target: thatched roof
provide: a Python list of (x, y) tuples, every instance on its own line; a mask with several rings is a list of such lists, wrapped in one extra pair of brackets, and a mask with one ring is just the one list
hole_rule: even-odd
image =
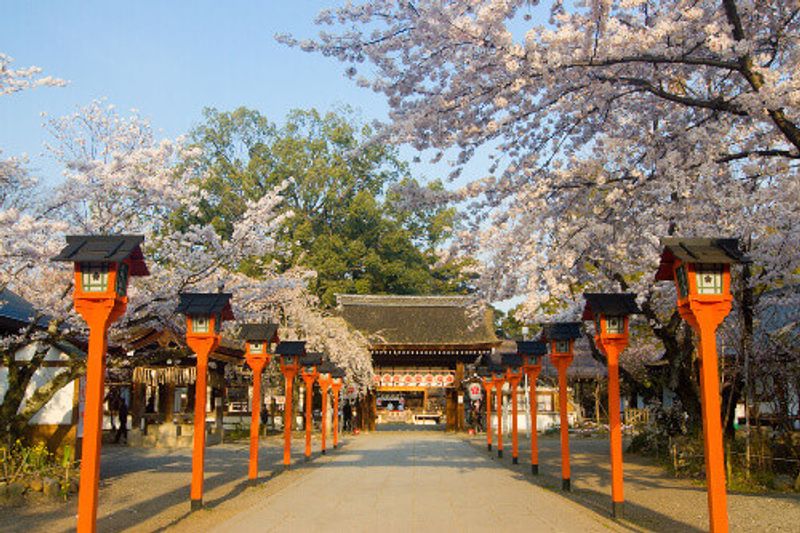
[(394, 296), (372, 295), (336, 295), (341, 315), (348, 323), (367, 337), (373, 349), (392, 348), (412, 349), (417, 348), (465, 348), (481, 346), (494, 347), (500, 343), (494, 333), (492, 312), (488, 307), (473, 308), (471, 297), (455, 296)]

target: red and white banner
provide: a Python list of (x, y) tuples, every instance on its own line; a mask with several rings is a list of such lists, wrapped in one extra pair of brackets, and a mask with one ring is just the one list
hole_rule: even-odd
[(443, 371), (436, 371), (425, 374), (409, 371), (404, 371), (400, 371), (388, 372), (384, 371), (376, 375), (374, 380), (375, 386), (388, 387), (451, 387), (455, 386), (455, 377), (454, 373)]

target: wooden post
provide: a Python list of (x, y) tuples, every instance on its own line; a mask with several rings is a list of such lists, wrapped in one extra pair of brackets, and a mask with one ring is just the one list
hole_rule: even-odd
[(84, 431), (80, 472), (82, 482), (79, 491), (77, 530), (81, 533), (94, 533), (96, 529), (102, 429), (102, 421), (104, 394), (105, 362), (106, 358), (108, 327), (124, 313), (127, 304), (113, 298), (106, 298), (94, 300), (86, 300), (75, 298), (75, 309), (84, 319), (89, 327), (89, 343), (87, 357), (84, 421)]
[(559, 391), (559, 408), (560, 422), (561, 452), (562, 490), (571, 491), (571, 480), (568, 425), (569, 426), (567, 409), (568, 403), (567, 376), (567, 369), (572, 360), (572, 356), (559, 355), (553, 357), (555, 363), (558, 371)]
[(253, 387), (251, 405), (250, 446), (249, 450), (250, 452), (248, 474), (249, 483), (255, 483), (258, 476), (258, 456), (261, 403), (261, 390), (262, 372), (267, 360), (251, 357), (247, 361), (253, 372)]
[(284, 441), (283, 460), (284, 468), (289, 468), (291, 465), (291, 437), (293, 421), (292, 419), (293, 387), (294, 380), (298, 370), (297, 357), (294, 357), (294, 364), (281, 364), (281, 370), (285, 378), (284, 426)]
[(210, 354), (218, 345), (220, 339), (217, 335), (202, 337), (195, 337), (187, 336), (187, 343), (197, 355), (197, 374), (195, 388), (194, 431), (193, 438), (192, 475), (190, 495), (191, 501), (191, 509), (196, 510), (202, 508), (203, 504), (204, 461), (206, 434), (205, 422), (206, 414), (208, 359)]
[(338, 448), (339, 417), (339, 399), (342, 383), (337, 379), (331, 385), (333, 396), (333, 445), (334, 449)]
[(321, 422), (321, 452), (324, 456), (326, 453), (326, 442), (328, 429), (327, 425), (328, 403), (328, 393), (332, 385), (332, 380), (330, 376), (321, 374), (318, 378), (318, 382), (321, 394), (321, 409), (322, 413)]
[[(464, 374), (464, 362), (456, 362), (455, 381), (455, 387), (456, 395), (455, 399), (456, 403), (456, 425), (455, 430), (460, 432), (466, 430), (465, 405), (465, 389), (463, 384)], [(463, 402), (459, 403), (459, 398), (461, 398)]]
[(512, 464), (518, 464), (518, 407), (517, 396), (518, 386), (521, 380), (521, 373), (514, 373), (509, 369), (509, 374), (507, 379), (510, 385), (510, 398), (512, 410)]
[[(623, 466), (620, 406), (619, 356), (628, 344), (627, 336), (601, 333), (596, 336), (596, 343), (605, 355), (607, 360), (608, 378), (608, 405), (610, 449), (612, 484), (612, 514), (615, 519), (622, 518), (624, 502), (623, 485)], [(628, 319), (626, 316), (624, 328), (626, 332)]]
[(497, 452), (498, 458), (503, 458), (502, 426), (502, 390), (504, 382), (503, 378), (494, 378), (495, 384), (496, 401), (497, 423)]
[(531, 433), (530, 431), (531, 443), (531, 470), (533, 475), (539, 475), (538, 452), (538, 438), (537, 419), (538, 403), (536, 391), (536, 383), (541, 370), (541, 363), (532, 365), (526, 365), (524, 369), (527, 375), (530, 389), (529, 398), (530, 405)]
[(491, 378), (483, 378), (482, 383), (484, 388), (486, 401), (485, 400), (486, 416), (486, 424), (487, 446), (487, 450), (491, 452), (492, 450), (492, 439), (491, 410), (491, 405), (492, 391), (494, 384)]
[[(711, 533), (727, 533), (728, 527), (726, 480), (721, 415), (721, 405), (719, 385), (718, 358), (716, 342), (716, 330), (730, 311), (732, 296), (728, 295), (705, 298), (699, 296), (690, 298), (687, 303), (679, 305), (679, 312), (698, 334), (699, 338), (698, 352), (700, 361), (700, 383), (703, 424), (705, 460), (710, 527)], [(730, 273), (724, 271), (724, 285), (730, 287)]]
[(305, 438), (305, 459), (306, 461), (310, 460), (311, 454), (311, 435), (313, 427), (312, 410), (313, 386), (318, 376), (318, 373), (315, 366), (313, 372), (308, 372), (304, 369), (301, 373), (301, 376), (305, 384)]

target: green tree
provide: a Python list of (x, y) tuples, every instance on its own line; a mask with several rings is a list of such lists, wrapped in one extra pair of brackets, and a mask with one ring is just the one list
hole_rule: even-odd
[[(275, 125), (257, 111), (244, 108), (225, 113), (212, 108), (204, 110), (204, 122), (190, 132), (191, 143), (199, 149), (192, 163), (198, 168), (197, 179), (203, 191), (196, 214), (179, 213), (178, 222), (197, 218), (212, 223), (217, 231), (227, 234), (243, 211), (245, 200), (255, 200), (277, 185), (286, 182), (285, 207), (291, 214), (277, 238), (282, 245), (282, 253), (274, 258), (282, 269), (303, 265), (318, 272), (312, 288), (325, 305), (333, 305), (336, 293), (390, 293), (403, 294), (462, 293), (470, 290), (469, 278), (462, 274), (463, 263), (440, 261), (435, 250), (451, 236), (455, 212), (451, 209), (434, 208), (418, 211), (403, 209), (396, 196), (388, 192), (391, 185), (411, 183), (406, 164), (399, 159), (395, 148), (369, 141), (372, 133), (369, 127), (358, 125), (349, 110), (322, 114), (315, 110), (291, 111), (282, 127)], [(434, 183), (428, 187), (441, 190), (441, 183)]]

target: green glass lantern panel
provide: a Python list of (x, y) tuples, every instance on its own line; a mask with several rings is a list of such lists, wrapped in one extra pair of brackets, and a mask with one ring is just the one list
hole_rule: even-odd
[(221, 328), (222, 322), (221, 314), (217, 313), (219, 314), (215, 315), (214, 328), (215, 333), (219, 334), (221, 332)]
[(722, 294), (723, 290), (723, 266), (719, 264), (697, 264), (696, 276), (697, 290), (698, 294)]
[(556, 352), (559, 353), (569, 353), (569, 341), (567, 340), (559, 340), (557, 341), (556, 342)]
[(83, 292), (99, 293), (108, 291), (108, 283), (109, 265), (106, 263), (83, 263), (80, 268), (81, 272), (81, 282)]
[(624, 333), (624, 317), (617, 315), (610, 315), (606, 317), (606, 329), (607, 333), (612, 334), (620, 334)]
[(209, 333), (210, 329), (210, 318), (203, 316), (199, 316), (195, 317), (192, 317), (191, 324), (192, 322), (192, 333)]
[(680, 265), (676, 270), (676, 276), (678, 287), (679, 294), (681, 298), (686, 298), (689, 294), (688, 280), (685, 265)]
[(117, 268), (116, 277), (116, 293), (120, 296), (126, 296), (129, 276), (129, 272), (128, 265), (124, 263), (120, 263)]

